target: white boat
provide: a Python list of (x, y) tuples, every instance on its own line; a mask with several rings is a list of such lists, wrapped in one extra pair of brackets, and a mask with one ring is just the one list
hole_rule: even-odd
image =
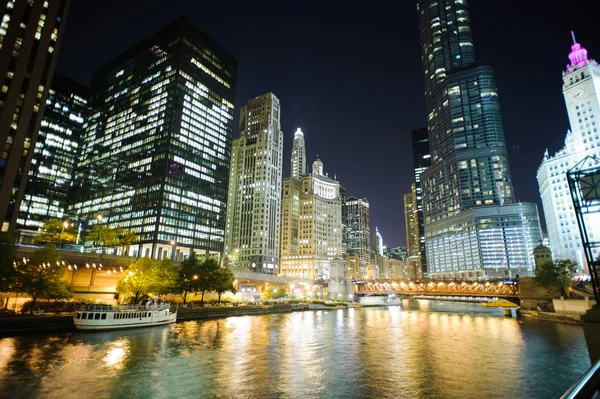
[(126, 305), (116, 306), (94, 305), (80, 305), (75, 307), (74, 324), (76, 329), (81, 330), (110, 330), (136, 328), (164, 325), (176, 322), (177, 311), (171, 313), (170, 304), (159, 298), (155, 298), (146, 301), (142, 301), (139, 305)]
[(359, 298), (359, 304), (366, 307), (371, 306), (402, 306), (402, 298), (396, 295), (390, 294), (392, 295), (371, 295), (363, 296)]

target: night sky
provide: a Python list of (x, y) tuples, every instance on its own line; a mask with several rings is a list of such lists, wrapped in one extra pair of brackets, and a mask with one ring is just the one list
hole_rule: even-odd
[[(409, 191), (413, 178), (410, 131), (426, 124), (416, 7), (416, 0), (389, 1), (381, 4), (364, 2), (276, 1), (110, 1), (72, 1), (58, 64), (57, 71), (89, 86), (93, 70), (181, 15), (186, 15), (239, 59), (239, 66), (234, 137), (238, 136), (237, 122), (240, 108), (249, 98), (271, 91), (280, 99), (282, 108), (282, 129), (284, 133), (284, 177), (289, 176), (289, 160), (293, 135), (298, 126), (305, 132), (309, 167), (318, 154), (330, 176), (335, 175), (350, 195), (367, 198), (370, 202), (372, 230), (378, 226), (387, 246), (405, 245), (403, 195)], [(600, 45), (596, 21), (598, 10), (592, 10), (593, 0), (551, 1), (528, 1), (470, 0), (475, 50), (478, 63), (495, 67), (514, 184), (517, 200), (537, 202), (543, 219), (536, 177), (536, 172), (546, 148), (553, 154), (561, 148), (569, 125), (561, 89), (561, 74), (567, 62), (571, 43), (570, 31), (574, 30), (578, 41), (589, 51), (590, 57), (600, 59)]]

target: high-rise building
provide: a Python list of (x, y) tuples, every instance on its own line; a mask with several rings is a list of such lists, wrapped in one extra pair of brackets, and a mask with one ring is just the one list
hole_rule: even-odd
[(80, 162), (76, 177), (78, 197), (71, 209), (87, 227), (98, 222), (113, 227), (122, 227), (139, 235), (140, 243), (130, 247), (130, 254), (160, 259), (168, 257), (182, 259), (193, 250), (217, 255), (223, 251), (226, 206), (230, 164), (237, 69), (237, 60), (222, 47), (183, 16), (94, 71), (92, 83), (94, 103), (99, 109), (99, 114), (93, 115), (84, 134)]
[[(571, 128), (566, 135), (564, 147), (553, 156), (549, 156), (548, 151), (544, 154), (543, 160), (537, 172), (537, 178), (541, 195), (550, 245), (554, 259), (569, 259), (579, 264), (580, 271), (586, 271), (584, 250), (567, 181), (566, 172), (588, 156), (600, 157), (600, 88), (600, 65), (595, 61), (588, 58), (588, 53), (575, 39), (573, 34), (573, 42), (569, 56), (569, 63), (563, 73), (563, 93)], [(587, 232), (591, 239), (600, 239), (600, 220), (597, 214), (586, 215)]]
[[(430, 276), (472, 278), (505, 277), (513, 272), (531, 276), (535, 267), (532, 251), (541, 235), (536, 207), (532, 203), (506, 207), (515, 202), (510, 172), (494, 72), (491, 67), (476, 65), (467, 0), (418, 0), (418, 7), (431, 166), (421, 174), (424, 226), (428, 271)], [(516, 253), (508, 238), (517, 229), (524, 241), (523, 253)], [(474, 240), (455, 240), (465, 234), (473, 234)], [(505, 224), (494, 218), (505, 218), (511, 222)], [(495, 248), (492, 254), (487, 252), (488, 246)], [(484, 214), (490, 214), (487, 223)], [(497, 235), (498, 227), (503, 234)]]
[(421, 249), (421, 234), (418, 215), (418, 204), (416, 187), (416, 183), (411, 184), (411, 192), (404, 195), (404, 203), (405, 225), (408, 261), (408, 273), (410, 277), (415, 279), (422, 278), (423, 272)]
[(375, 239), (375, 252), (376, 252), (378, 256), (384, 256), (384, 249), (383, 238), (380, 232), (379, 231), (377, 225), (374, 233)]
[(79, 156), (79, 140), (89, 113), (87, 102), (89, 95), (89, 88), (61, 75), (55, 74), (46, 104), (44, 116), (41, 123), (29, 173), (29, 179), (20, 209), (17, 224), (20, 242), (27, 242), (43, 224), (45, 219), (62, 219), (66, 217), (67, 199), (74, 175), (75, 164)]
[(291, 165), (290, 172), (292, 177), (299, 179), (306, 173), (306, 156), (304, 135), (301, 129), (302, 128), (298, 128), (294, 135), (293, 143), (292, 148)]
[(280, 119), (281, 113), (280, 103), (277, 97), (270, 92), (249, 100), (247, 104), (240, 109), (240, 137), (234, 140), (232, 147), (225, 239), (225, 256), (236, 260), (234, 267), (247, 269), (257, 272), (273, 274), (279, 273), (280, 232), (281, 224), (280, 217), (282, 180), (283, 138)]
[(293, 177), (285, 178), (283, 184), (282, 217), (281, 260), (281, 274), (285, 276), (313, 279), (328, 279), (332, 265), (342, 265), (342, 222), (339, 183), (323, 173), (323, 164), (318, 158), (313, 164), (313, 170), (311, 174), (304, 174), (300, 180)]
[(421, 174), (431, 166), (431, 156), (429, 148), (429, 140), (427, 128), (416, 129), (411, 132), (413, 159), (413, 165), (415, 181), (415, 186), (416, 200), (418, 212), (419, 244), (419, 248), (421, 261), (420, 266), (423, 274), (427, 274), (427, 268), (425, 242), (423, 214), (423, 198), (421, 184)]
[(0, 159), (0, 215), (2, 219), (2, 231), (11, 231), (15, 229), (20, 208), (29, 174), (31, 162), (47, 100), (62, 39), (70, 0), (31, 1), (16, 0), (4, 2), (3, 15), (0, 25), (0, 75), (4, 81), (0, 93), (0, 146), (3, 150)]
[(351, 196), (346, 198), (343, 211), (347, 216), (346, 234), (347, 236), (347, 253), (353, 255), (358, 253), (360, 260), (360, 271), (363, 272), (367, 264), (371, 263), (371, 241), (370, 218), (369, 201), (365, 198), (359, 198)]

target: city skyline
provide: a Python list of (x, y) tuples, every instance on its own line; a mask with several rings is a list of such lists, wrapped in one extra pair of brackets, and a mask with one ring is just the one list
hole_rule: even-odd
[[(111, 24), (105, 25), (107, 16), (93, 3), (73, 4), (57, 70), (83, 83), (88, 83), (93, 69), (184, 12), (240, 60), (239, 85), (235, 111), (236, 123), (243, 100), (270, 90), (279, 96), (283, 108), (284, 158), (288, 158), (294, 131), (300, 126), (310, 142), (320, 145), (307, 145), (307, 160), (314, 159), (320, 148), (321, 157), (349, 194), (368, 196), (372, 207), (372, 224), (378, 226), (390, 246), (405, 244), (402, 196), (409, 191), (412, 180), (410, 131), (425, 125), (425, 112), (414, 4), (396, 5), (397, 9), (372, 9), (360, 17), (354, 9), (347, 10), (342, 18), (326, 7), (316, 12), (310, 4), (292, 7), (276, 5), (268, 16), (278, 15), (277, 20), (283, 31), (269, 46), (254, 45), (257, 39), (269, 35), (265, 29), (254, 29), (241, 35), (244, 25), (233, 23), (248, 13), (261, 17), (262, 3), (256, 11), (242, 6), (225, 21), (218, 5), (210, 5), (205, 13), (194, 12), (195, 6), (178, 2), (157, 14), (158, 2), (149, 2), (144, 8), (108, 2), (106, 10), (119, 9), (119, 15), (111, 15)], [(574, 29), (579, 41), (585, 43), (589, 51), (594, 52), (591, 17), (573, 7), (566, 10), (545, 9), (545, 22), (537, 21), (534, 6), (525, 5), (513, 18), (525, 28), (501, 33), (493, 33), (508, 15), (513, 16), (509, 7), (498, 7), (476, 3), (469, 8), (473, 18), (474, 41), (479, 59), (494, 66), (496, 70), (510, 160), (514, 175), (519, 174), (520, 178), (515, 180), (515, 199), (541, 204), (535, 182), (535, 173), (547, 146), (551, 153), (560, 149), (568, 124), (557, 74), (567, 62), (564, 49), (570, 46), (570, 30)], [(390, 57), (389, 64), (376, 65), (363, 59), (350, 63), (348, 57), (357, 55), (353, 44), (337, 31), (348, 33), (359, 43), (376, 42), (375, 51)], [(533, 76), (521, 77), (522, 59), (540, 61), (540, 67)], [(275, 59), (280, 70), (268, 74), (260, 70), (261, 64)], [(98, 21), (88, 24), (81, 15), (90, 12), (99, 13)], [(330, 27), (313, 27), (318, 19), (332, 17)], [(394, 23), (388, 15), (392, 10), (403, 23)], [(127, 25), (134, 14), (143, 24)], [(372, 101), (353, 101), (357, 94)], [(284, 176), (289, 175), (289, 164), (284, 161)], [(363, 157), (360, 162), (346, 162), (359, 156)], [(363, 84), (362, 76), (369, 76), (369, 84)], [(358, 141), (361, 134), (367, 134), (368, 140)], [(547, 115), (557, 115), (551, 120), (542, 120)], [(91, 44), (82, 48), (82, 38)], [(99, 30), (92, 38), (86, 33)], [(522, 45), (514, 45), (520, 37)], [(547, 82), (557, 81), (555, 87)], [(557, 24), (561, 29), (549, 28)], [(544, 135), (544, 141), (535, 138)], [(240, 136), (235, 128), (234, 137)], [(358, 23), (343, 22), (348, 19)], [(329, 79), (336, 72), (336, 79)]]

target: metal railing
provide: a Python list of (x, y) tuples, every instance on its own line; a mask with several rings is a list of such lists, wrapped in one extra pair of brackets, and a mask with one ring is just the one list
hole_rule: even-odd
[(561, 399), (587, 399), (600, 397), (598, 393), (600, 386), (600, 360), (599, 360), (583, 374), (579, 380), (564, 393)]
[(126, 311), (161, 310), (170, 308), (170, 303), (146, 305), (120, 305), (116, 306), (106, 305), (86, 305), (88, 304), (80, 305), (75, 304), (75, 311), (100, 312), (115, 312)]

